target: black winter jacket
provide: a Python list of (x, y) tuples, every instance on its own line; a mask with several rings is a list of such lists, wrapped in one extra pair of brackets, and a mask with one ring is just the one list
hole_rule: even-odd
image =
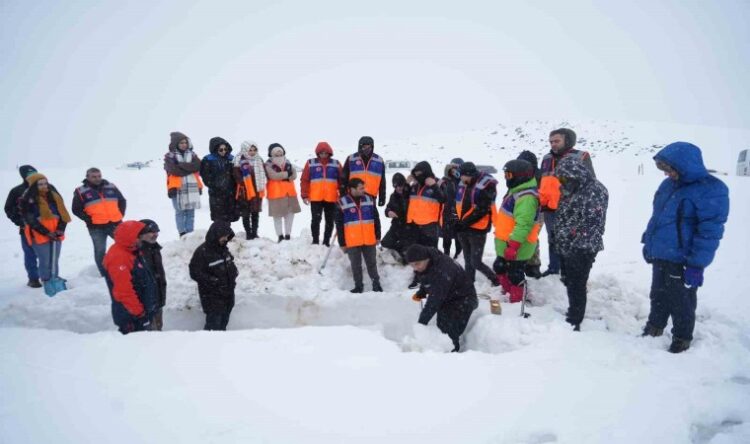
[(478, 305), (476, 291), (473, 283), (463, 268), (450, 258), (434, 248), (429, 248), (430, 262), (427, 269), (422, 273), (418, 273), (418, 277), (421, 284), (419, 294), (429, 296), (419, 317), (419, 323), (427, 325), (434, 315), (438, 314), (439, 322), (442, 318), (443, 323), (451, 324), (451, 319), (462, 319), (473, 311)]
[(19, 227), (19, 232), (22, 232), (24, 224), (24, 218), (20, 211), (20, 200), (25, 191), (28, 189), (28, 184), (24, 181), (23, 183), (11, 189), (7, 197), (4, 208), (6, 216), (17, 226)]
[(167, 284), (165, 271), (163, 265), (161, 253), (162, 246), (157, 243), (152, 244), (145, 242), (143, 242), (139, 250), (142, 257), (147, 266), (155, 278), (158, 292), (157, 297), (157, 303), (159, 308), (164, 308), (166, 300)]
[(221, 246), (218, 239), (228, 234), (230, 240), (235, 236), (228, 222), (218, 221), (213, 223), (209, 229), (204, 242), (195, 251), (189, 265), (190, 277), (197, 282), (202, 307), (205, 313), (224, 312), (234, 306), (235, 298), (234, 292), (238, 271), (233, 258), (226, 245)]

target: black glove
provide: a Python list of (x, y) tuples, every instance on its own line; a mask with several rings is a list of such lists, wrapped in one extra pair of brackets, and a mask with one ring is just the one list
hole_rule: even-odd
[(378, 206), (382, 206), (381, 207), (385, 205), (385, 199), (383, 198), (379, 198), (378, 202)]
[(509, 280), (512, 285), (517, 286), (521, 285), (525, 280), (525, 276), (523, 268), (520, 262), (515, 262), (507, 265), (507, 275)]
[(177, 195), (177, 189), (175, 188), (170, 188), (172, 189), (168, 189), (168, 196), (171, 200), (171, 198), (175, 198)]
[(505, 259), (501, 256), (497, 256), (493, 264), (493, 271), (497, 274), (505, 274), (507, 271), (507, 263)]

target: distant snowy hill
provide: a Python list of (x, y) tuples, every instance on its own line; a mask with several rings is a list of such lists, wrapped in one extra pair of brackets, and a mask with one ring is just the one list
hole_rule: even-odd
[[(52, 298), (26, 287), (18, 232), (7, 219), (0, 235), (0, 349), (5, 354), (0, 363), (0, 442), (307, 442), (687, 443), (750, 443), (750, 285), (747, 281), (750, 207), (750, 177), (720, 176), (730, 188), (731, 209), (724, 240), (700, 290), (694, 347), (678, 356), (665, 353), (670, 337), (642, 339), (639, 335), (649, 310), (650, 269), (641, 258), (640, 236), (650, 215), (653, 194), (663, 177), (650, 160), (657, 148), (678, 139), (702, 146), (707, 167), (733, 172), (736, 154), (750, 136), (750, 131), (657, 124), (602, 122), (567, 122), (579, 135), (579, 148), (591, 151), (597, 176), (611, 192), (604, 251), (597, 257), (589, 284), (589, 302), (581, 333), (573, 333), (563, 319), (568, 304), (564, 288), (555, 276), (530, 282), (531, 318), (519, 318), (519, 304), (503, 304), (503, 316), (490, 315), (487, 302), (481, 300), (465, 336), (465, 353), (450, 354), (451, 342), (433, 326), (416, 326), (419, 306), (410, 300), (411, 270), (398, 265), (387, 250), (377, 253), (385, 293), (367, 292), (353, 296), (349, 261), (337, 247), (321, 276), (317, 271), (327, 249), (309, 244), (309, 206), (296, 218), (291, 242), (275, 243), (271, 218), (261, 213), (261, 239), (245, 241), (240, 222), (233, 225), (238, 235), (229, 245), (240, 270), (236, 304), (227, 332), (202, 332), (204, 317), (186, 265), (210, 225), (207, 195), (196, 215), (196, 232), (178, 240), (162, 168), (118, 169), (102, 166), (104, 177), (118, 185), (128, 200), (128, 219), (152, 218), (158, 222), (169, 283), (164, 332), (120, 336), (112, 324), (108, 292), (94, 265), (91, 242), (82, 221), (70, 223), (62, 249), (61, 272), (72, 288)], [(566, 122), (531, 121), (452, 134), (427, 135), (399, 141), (375, 140), (377, 152), (390, 160), (430, 161), (437, 175), (453, 156), (500, 168), (525, 148), (541, 156), (548, 151), (548, 132)], [(77, 169), (57, 169), (42, 160), (35, 164), (69, 201), (89, 164)], [(21, 182), (15, 170), (0, 172), (3, 191)], [(307, 149), (289, 148), (289, 158), (303, 165), (317, 140)], [(479, 275), (476, 288), (484, 295), (496, 291)], [(495, 254), (489, 237), (484, 262), (491, 263)], [(338, 159), (354, 149), (333, 146)], [(542, 256), (546, 265), (547, 242), (542, 234)]]

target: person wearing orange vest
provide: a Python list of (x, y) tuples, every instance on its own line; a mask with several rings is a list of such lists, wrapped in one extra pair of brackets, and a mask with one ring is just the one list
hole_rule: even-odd
[(537, 184), (533, 166), (525, 160), (515, 159), (506, 163), (504, 167), (505, 178), (508, 191), (503, 198), (502, 202), (496, 213), (493, 221), (495, 229), (495, 249), (497, 257), (493, 267), (498, 276), (503, 289), (509, 296), (511, 303), (520, 302), (523, 297), (525, 281), (525, 264), (533, 255), (537, 245), (541, 222)]
[[(414, 237), (414, 243), (437, 249), (440, 231), (440, 221), (442, 210), (442, 206), (445, 202), (445, 195), (440, 188), (429, 163), (425, 161), (421, 161), (413, 168), (407, 181), (410, 185), (410, 190), (406, 221), (411, 227)], [(408, 288), (415, 288), (419, 285), (416, 272), (414, 278)]]
[(338, 201), (339, 210), (336, 219), (337, 234), (341, 248), (346, 252), (350, 260), (355, 286), (350, 293), (362, 293), (364, 289), (362, 269), (362, 258), (364, 258), (368, 274), (372, 281), (372, 291), (377, 292), (383, 292), (379, 279), (376, 260), (376, 247), (381, 237), (380, 221), (374, 197), (366, 193), (364, 181), (358, 178), (354, 178), (349, 181), (347, 194), (341, 197)]
[(234, 174), (237, 185), (237, 191), (236, 196), (247, 240), (258, 239), (259, 214), (262, 210), (262, 200), (266, 193), (266, 185), (267, 181), (264, 163), (258, 152), (258, 146), (254, 141), (242, 141), (240, 154), (234, 158)]
[(301, 195), (304, 203), (311, 206), (312, 219), (311, 223), (312, 243), (319, 244), (320, 224), (323, 214), (325, 214), (325, 224), (323, 242), (324, 246), (330, 246), (330, 240), (333, 230), (336, 207), (339, 196), (340, 180), (342, 167), (339, 161), (332, 158), (333, 150), (327, 142), (323, 141), (317, 144), (315, 151), (316, 157), (307, 161), (304, 167), (301, 179)]
[(72, 204), (72, 213), (85, 222), (93, 243), (95, 263), (101, 276), (105, 277), (105, 270), (102, 263), (106, 250), (107, 237), (114, 239), (114, 230), (122, 221), (126, 208), (126, 200), (115, 185), (103, 179), (101, 171), (97, 168), (89, 168), (86, 173), (86, 178), (81, 182), (84, 184), (75, 189)]
[[(267, 196), (269, 204), (269, 216), (273, 217), (275, 230), (278, 237), (278, 242), (290, 239), (291, 231), (295, 213), (299, 213), (301, 209), (297, 197), (294, 181), (297, 176), (295, 168), (285, 157), (285, 150), (281, 144), (274, 143), (269, 146), (268, 153), (269, 159), (265, 164), (265, 170), (268, 178), (267, 191)], [(282, 232), (282, 220), (284, 225)]]
[(551, 151), (543, 157), (540, 169), (541, 173), (541, 179), (538, 185), (539, 189), (539, 200), (543, 215), (543, 222), (546, 228), (549, 247), (549, 263), (548, 268), (541, 276), (546, 276), (560, 273), (560, 257), (556, 250), (554, 237), (555, 213), (558, 207), (561, 194), (560, 182), (556, 176), (556, 167), (564, 157), (573, 157), (582, 162), (591, 172), (595, 176), (590, 154), (586, 151), (578, 150), (574, 148), (576, 144), (577, 136), (573, 130), (566, 128), (561, 128), (551, 131), (549, 140)]
[(172, 201), (175, 212), (176, 224), (180, 237), (193, 231), (194, 225), (194, 210), (201, 208), (200, 195), (202, 194), (203, 184), (199, 173), (201, 165), (201, 160), (193, 151), (192, 141), (185, 134), (178, 132), (171, 132), (170, 137), (169, 151), (164, 157), (164, 168), (167, 174), (167, 180), (168, 196)]
[(58, 292), (66, 289), (65, 280), (59, 277), (59, 270), (58, 263), (61, 246), (67, 224), (72, 220), (66, 209), (62, 198), (54, 186), (50, 184), (45, 176), (39, 173), (35, 173), (25, 177), (29, 187), (19, 200), (20, 213), (24, 221), (24, 232), (27, 242), (33, 249), (39, 261), (39, 274), (46, 294), (51, 297)]
[(454, 225), (458, 240), (462, 247), (466, 272), (473, 283), (476, 277), (476, 270), (478, 270), (490, 280), (492, 286), (499, 286), (499, 281), (493, 270), (482, 261), (487, 235), (491, 228), (495, 205), (497, 180), (488, 173), (479, 172), (473, 162), (465, 162), (458, 169), (460, 177), (460, 182), (455, 195), (455, 207), (458, 220)]
[(385, 163), (382, 157), (374, 153), (374, 141), (372, 137), (368, 136), (364, 136), (359, 139), (357, 152), (347, 157), (343, 165), (342, 171), (341, 194), (343, 195), (347, 193), (347, 185), (350, 179), (358, 178), (364, 181), (366, 193), (378, 198), (378, 206), (384, 206), (386, 202)]

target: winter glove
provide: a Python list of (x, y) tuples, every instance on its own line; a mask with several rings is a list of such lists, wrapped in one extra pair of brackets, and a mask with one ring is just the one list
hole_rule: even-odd
[(175, 198), (177, 195), (177, 189), (175, 188), (170, 188), (172, 189), (168, 189), (168, 196), (171, 200), (171, 198)]
[(698, 267), (686, 266), (684, 273), (684, 281), (685, 287), (689, 288), (698, 287), (702, 286), (703, 282), (703, 269)]
[(505, 260), (512, 261), (516, 260), (519, 248), (521, 247), (521, 243), (513, 240), (509, 240), (508, 242), (503, 256)]
[(500, 256), (497, 256), (496, 259), (493, 264), (493, 271), (497, 274), (505, 274), (507, 270), (507, 264), (504, 258)]
[(426, 298), (426, 296), (424, 295), (420, 295), (419, 293), (415, 293), (412, 297), (412, 300), (416, 302), (419, 302)]
[(381, 207), (385, 205), (385, 199), (383, 198), (379, 198), (378, 202), (378, 206), (382, 206)]

